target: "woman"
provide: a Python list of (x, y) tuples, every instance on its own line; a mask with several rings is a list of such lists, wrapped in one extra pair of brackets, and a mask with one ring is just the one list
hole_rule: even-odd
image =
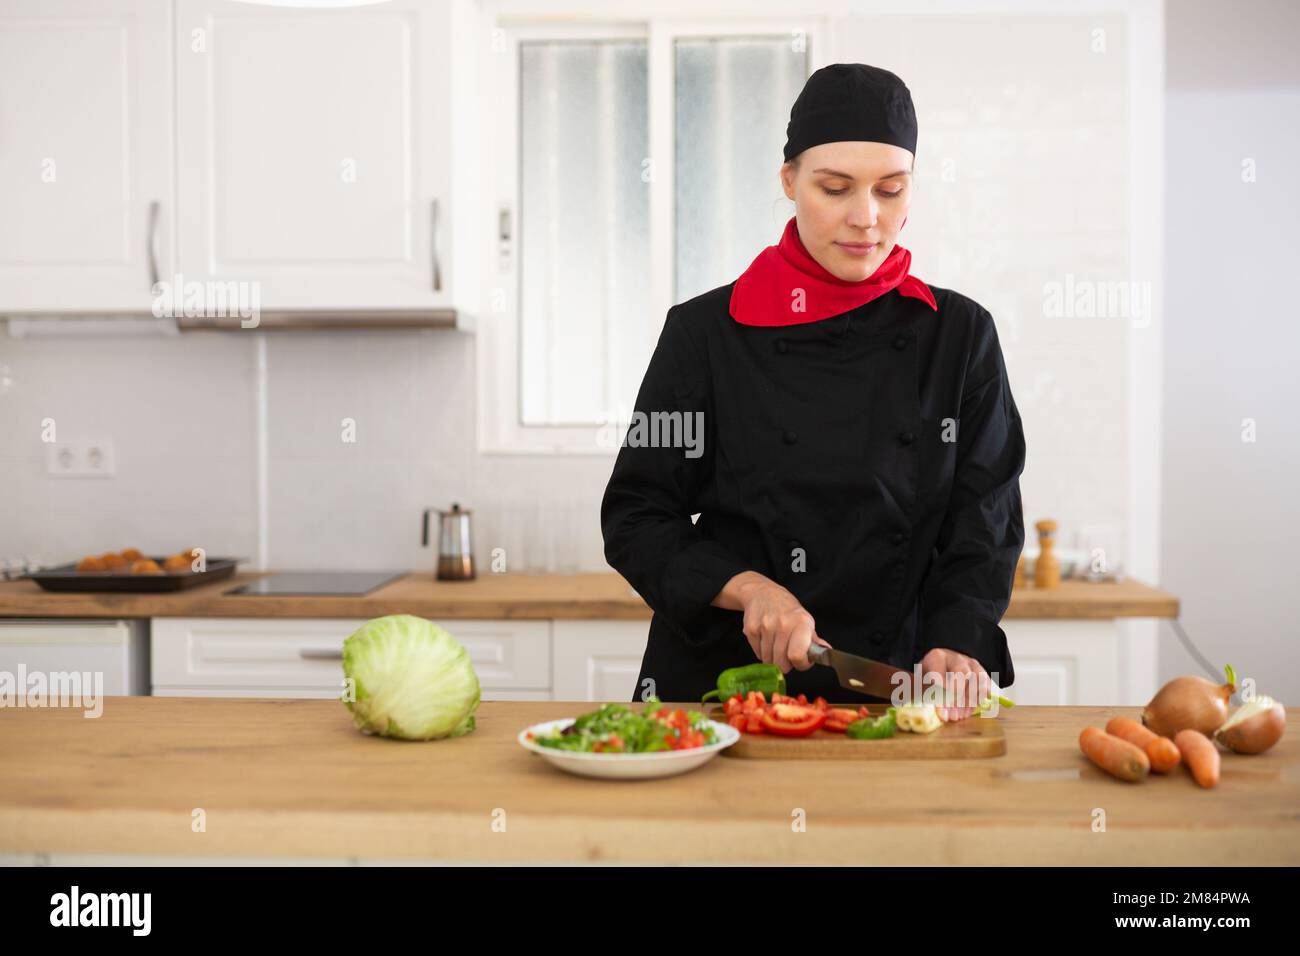
[[(992, 318), (979, 304), (951, 290), (929, 286), (909, 274), (910, 253), (896, 242), (911, 201), (917, 123), (909, 91), (894, 73), (860, 64), (835, 64), (813, 73), (792, 108), (780, 179), (796, 210), (777, 245), (766, 248), (736, 281), (671, 308), (639, 391), (635, 412), (652, 427), (628, 430), (601, 505), (606, 557), (654, 610), (636, 694), (674, 701), (699, 700), (724, 669), (762, 660), (787, 671), (789, 693), (851, 700), (830, 668), (812, 665), (807, 654), (813, 641), (898, 666), (938, 675), (950, 694), (938, 713), (944, 721), (967, 718), (992, 681), (1005, 688), (1015, 680), (1001, 621), (1024, 538), (1019, 479), (1025, 460), (1024, 438)], [(689, 423), (702, 422), (703, 445), (654, 440), (690, 432)]]

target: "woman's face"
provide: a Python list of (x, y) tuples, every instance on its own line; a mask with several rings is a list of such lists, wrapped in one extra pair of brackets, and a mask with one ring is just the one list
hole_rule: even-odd
[(808, 148), (796, 157), (798, 164), (787, 162), (780, 168), (785, 195), (796, 203), (796, 218), (800, 239), (814, 259), (838, 278), (856, 282), (871, 276), (893, 249), (911, 202), (913, 153), (892, 144), (862, 141), (846, 141), (821, 144)]

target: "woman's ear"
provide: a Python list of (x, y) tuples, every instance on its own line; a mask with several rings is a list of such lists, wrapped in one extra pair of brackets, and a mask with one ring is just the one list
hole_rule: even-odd
[(787, 162), (780, 167), (779, 174), (784, 192), (788, 200), (794, 201), (795, 197), (794, 190), (794, 183), (795, 171), (794, 167), (791, 163)]

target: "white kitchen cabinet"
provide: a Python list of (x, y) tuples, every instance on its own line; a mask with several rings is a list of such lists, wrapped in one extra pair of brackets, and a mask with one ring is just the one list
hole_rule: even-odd
[[(344, 619), (295, 619), (157, 618), (152, 621), (151, 648), (153, 693), (158, 696), (195, 696), (338, 697), (342, 689), (342, 642), (365, 621)], [(484, 700), (546, 699), (551, 685), (550, 623), (546, 621), (456, 620), (440, 623), (466, 647), (481, 684)]]
[(90, 674), (88, 685), (83, 678), (77, 686), (84, 688), (81, 692), (99, 691), (108, 696), (146, 695), (149, 689), (146, 623), (138, 620), (37, 620), (7, 619), (0, 622), (0, 671), (9, 674), (19, 692), (26, 686), (19, 680), (19, 674), (42, 674), (46, 687), (67, 683), (54, 675)]
[(175, 28), (180, 271), (186, 281), (253, 283), (262, 309), (444, 307), (454, 305), (453, 292), (469, 269), (467, 223), (468, 191), (452, 196), (453, 143), (468, 147), (468, 118), (451, 97), (452, 77), (462, 75), (475, 47), (472, 2), (407, 0), (343, 9), (290, 9), (221, 0), (177, 0)]
[(553, 699), (567, 701), (631, 702), (637, 695), (637, 681), (647, 641), (649, 620), (555, 620), (552, 627), (554, 681), (552, 691)]
[(1118, 703), (1120, 654), (1118, 626), (1114, 620), (1070, 620), (1015, 619), (1001, 621), (1013, 660), (1016, 680), (1006, 694), (1019, 705), (1112, 706)]
[(0, 7), (0, 264), (0, 313), (36, 311), (149, 311), (154, 281), (173, 265), (173, 87), (171, 69), (171, 5), (169, 0), (6, 0)]
[[(347, 619), (162, 619), (151, 622), (152, 693), (164, 696), (293, 697), (335, 698), (340, 695), (342, 641), (364, 621)], [(486, 700), (629, 701), (640, 694), (636, 681), (647, 641), (649, 620), (452, 620), (441, 622), (469, 651)], [(1020, 705), (1116, 705), (1120, 661), (1118, 629), (1114, 621), (1038, 620), (1003, 620), (1018, 678), (1007, 694)]]

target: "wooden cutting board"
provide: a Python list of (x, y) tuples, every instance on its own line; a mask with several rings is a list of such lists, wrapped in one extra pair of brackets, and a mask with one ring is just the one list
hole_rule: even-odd
[[(819, 730), (807, 737), (793, 738), (764, 734), (742, 733), (739, 742), (721, 752), (734, 758), (837, 760), (882, 760), (969, 758), (1001, 756), (1006, 753), (1006, 741), (1001, 721), (996, 718), (971, 717), (959, 722), (946, 722), (930, 735), (899, 731), (892, 737), (878, 740), (855, 740), (842, 733)], [(868, 710), (874, 717), (884, 713), (888, 704), (868, 704)], [(721, 707), (713, 707), (708, 715), (723, 723), (726, 719)]]

